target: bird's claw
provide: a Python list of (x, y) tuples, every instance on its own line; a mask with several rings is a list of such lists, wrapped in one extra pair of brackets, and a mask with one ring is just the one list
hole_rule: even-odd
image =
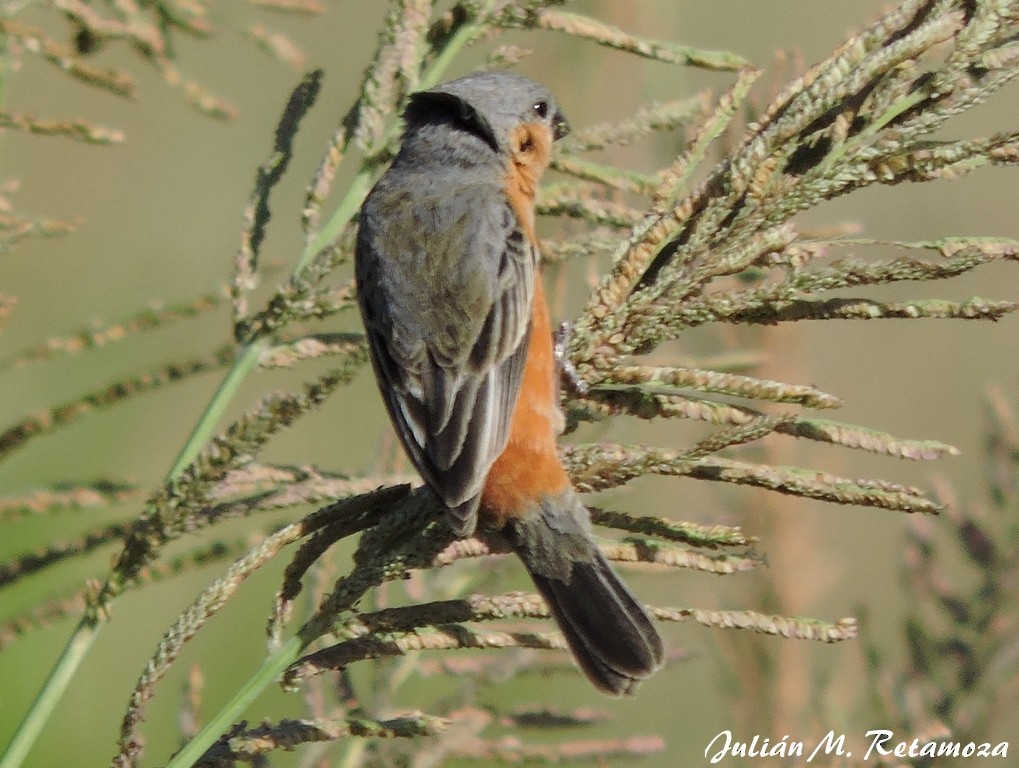
[(561, 379), (565, 380), (576, 394), (585, 395), (589, 390), (588, 384), (581, 379), (575, 366), (568, 356), (567, 351), (572, 333), (572, 324), (568, 321), (562, 321), (553, 335), (553, 345), (554, 355), (559, 371)]

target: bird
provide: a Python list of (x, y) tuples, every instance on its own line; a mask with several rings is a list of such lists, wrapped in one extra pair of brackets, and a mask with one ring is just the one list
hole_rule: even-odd
[(562, 422), (551, 319), (540, 274), (534, 211), (539, 182), (549, 163), (553, 144), (570, 130), (550, 91), (528, 78), (505, 72), (480, 72), (411, 94), (403, 113), (404, 129), (398, 153), (361, 205), (355, 252), (356, 289), (376, 380), (401, 444), (423, 479), (447, 509), (447, 519), (457, 537), (469, 537), (479, 530), (499, 532), (520, 558), (564, 636), (579, 667), (599, 690), (614, 696), (628, 694), (664, 664), (664, 644), (651, 618), (609, 565), (595, 540), (588, 510), (573, 489), (555, 446)]

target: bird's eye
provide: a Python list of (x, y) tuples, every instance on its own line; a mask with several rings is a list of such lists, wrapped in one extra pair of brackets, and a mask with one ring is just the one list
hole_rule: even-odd
[(545, 101), (539, 101), (533, 105), (532, 109), (538, 116), (543, 119), (547, 117), (549, 109), (549, 104)]

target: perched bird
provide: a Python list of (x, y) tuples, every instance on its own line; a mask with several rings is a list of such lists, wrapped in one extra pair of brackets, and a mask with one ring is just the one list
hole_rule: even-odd
[(663, 664), (663, 643), (650, 617), (611, 569), (594, 539), (588, 512), (572, 488), (555, 450), (559, 422), (557, 375), (549, 313), (538, 268), (539, 256), (535, 227), (535, 200), (539, 181), (549, 162), (552, 144), (569, 130), (549, 91), (527, 78), (504, 73), (482, 73), (455, 80), (409, 97), (401, 149), (362, 205), (356, 251), (357, 289), (377, 381), (401, 442), (421, 475), (449, 510), (448, 519), (458, 536), (470, 536), (478, 526), (502, 531), (522, 560), (564, 634), (580, 667), (598, 688), (612, 695), (628, 693)]

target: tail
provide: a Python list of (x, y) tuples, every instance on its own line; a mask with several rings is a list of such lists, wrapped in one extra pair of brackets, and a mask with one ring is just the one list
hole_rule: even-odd
[(594, 540), (588, 512), (572, 489), (552, 497), (544, 497), (523, 515), (510, 521), (507, 533), (564, 635), (579, 666), (597, 688), (611, 695), (633, 694), (638, 683), (662, 667), (664, 656), (663, 642), (649, 615), (610, 567)]

